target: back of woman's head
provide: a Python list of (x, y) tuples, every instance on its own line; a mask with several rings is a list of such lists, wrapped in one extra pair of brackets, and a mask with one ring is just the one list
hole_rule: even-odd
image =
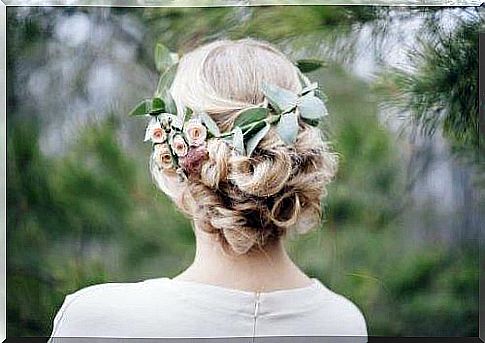
[[(321, 216), (321, 200), (326, 194), (326, 186), (335, 175), (337, 167), (337, 156), (331, 151), (320, 130), (300, 120), (298, 134), (294, 145), (283, 143), (273, 125), (250, 157), (238, 153), (221, 138), (212, 138), (207, 141), (205, 156), (196, 173), (186, 180), (179, 180), (173, 170), (160, 168), (155, 163), (151, 163), (151, 172), (158, 186), (171, 197), (180, 209), (195, 221), (197, 227), (214, 235), (224, 247), (238, 254), (243, 254), (255, 249), (261, 249), (278, 240), (289, 231), (303, 233), (319, 225)], [(303, 89), (297, 67), (279, 51), (267, 43), (250, 39), (236, 41), (222, 40), (199, 47), (181, 58), (170, 92), (178, 105), (209, 114), (223, 133), (231, 129), (240, 110), (262, 103), (265, 99), (262, 89), (263, 81), (297, 93)], [(153, 154), (151, 162), (158, 157)]]

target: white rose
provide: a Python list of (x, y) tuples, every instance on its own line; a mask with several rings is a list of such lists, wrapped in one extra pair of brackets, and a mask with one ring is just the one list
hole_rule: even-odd
[(157, 144), (155, 145), (154, 146), (154, 157), (155, 161), (161, 168), (165, 169), (172, 168), (173, 166), (172, 161), (172, 157), (171, 155), (169, 146), (166, 144)]
[(178, 134), (173, 137), (171, 144), (172, 149), (177, 156), (182, 157), (186, 155), (188, 151), (188, 147), (183, 137), (179, 134)]
[(205, 126), (197, 119), (191, 119), (185, 124), (184, 131), (185, 135), (187, 138), (189, 145), (194, 146), (198, 146), (202, 145), (205, 141), (207, 136), (207, 130)]
[(147, 127), (144, 141), (147, 141), (151, 139), (153, 143), (163, 143), (165, 142), (167, 138), (167, 134), (162, 128), (159, 121), (155, 118), (152, 118)]

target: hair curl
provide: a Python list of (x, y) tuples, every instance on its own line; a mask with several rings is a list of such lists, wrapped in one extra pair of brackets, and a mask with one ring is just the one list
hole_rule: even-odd
[[(156, 184), (171, 197), (180, 209), (197, 223), (202, 230), (214, 234), (221, 243), (237, 254), (244, 254), (255, 248), (263, 248), (268, 244), (277, 240), (290, 231), (304, 233), (317, 226), (321, 218), (321, 200), (326, 194), (326, 186), (333, 178), (337, 170), (338, 156), (324, 139), (321, 130), (300, 121), (298, 135), (294, 146), (286, 145), (272, 127), (250, 157), (239, 155), (221, 139), (213, 138), (207, 141), (207, 156), (202, 163), (196, 177), (180, 182), (171, 171), (159, 169), (151, 158), (151, 171)], [(264, 97), (260, 87), (263, 80), (296, 92), (302, 90), (297, 68), (279, 51), (267, 43), (251, 39), (237, 41), (221, 40), (200, 47), (182, 57), (171, 90), (173, 96), (177, 103), (210, 114), (223, 131), (231, 128), (239, 110), (262, 102)]]

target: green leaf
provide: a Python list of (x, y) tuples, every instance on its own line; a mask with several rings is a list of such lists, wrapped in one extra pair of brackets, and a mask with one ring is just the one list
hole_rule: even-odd
[(279, 87), (275, 85), (270, 84), (263, 82), (262, 86), (262, 90), (264, 94), (273, 108), (281, 113), (289, 110), (296, 105), (297, 98), (298, 98), (297, 94), (285, 89)]
[(151, 99), (150, 108), (150, 114), (157, 114), (165, 111), (165, 104), (163, 100), (160, 98), (156, 97)]
[(297, 61), (296, 65), (298, 68), (302, 73), (306, 73), (311, 72), (325, 66), (326, 64), (325, 62), (320, 60), (314, 59), (301, 59)]
[(161, 73), (167, 70), (174, 62), (173, 58), (172, 58), (170, 50), (164, 45), (160, 43), (157, 43), (155, 49), (155, 61), (156, 69)]
[(148, 99), (144, 99), (133, 108), (129, 113), (130, 116), (134, 116), (145, 115), (149, 112), (150, 104), (150, 100)]
[(232, 143), (234, 147), (239, 153), (244, 155), (245, 153), (244, 143), (244, 139), (242, 131), (240, 127), (235, 127), (234, 132)]
[(192, 118), (193, 114), (193, 110), (191, 108), (185, 107), (184, 110), (184, 122), (186, 122), (190, 120)]
[(264, 121), (265, 124), (263, 128), (261, 129), (253, 136), (247, 141), (246, 148), (247, 156), (250, 157), (254, 150), (260, 142), (268, 132), (270, 128), (270, 127), (269, 123), (265, 122)]
[(322, 100), (315, 96), (310, 94), (307, 94), (299, 99), (299, 102), (297, 106), (300, 112), (300, 115), (304, 118), (312, 120), (317, 120), (321, 119), (328, 114), (327, 110)]
[(234, 126), (241, 126), (249, 124), (263, 119), (266, 118), (269, 112), (269, 109), (260, 107), (253, 107), (255, 108), (251, 108), (241, 111), (236, 119), (235, 118)]
[(169, 90), (168, 89), (165, 93), (165, 111), (169, 113), (176, 114), (177, 114), (177, 109), (176, 104)]
[(250, 125), (249, 127), (245, 128), (243, 132), (244, 138), (246, 141), (250, 139), (253, 136), (261, 129), (266, 125), (266, 121), (259, 121)]
[(229, 134), (227, 134), (224, 136), (222, 136), (222, 140), (229, 144), (229, 145), (233, 145), (233, 132), (231, 132), (229, 136)]
[(214, 136), (217, 137), (220, 135), (220, 131), (217, 125), (213, 119), (207, 114), (202, 112), (198, 114), (201, 119), (202, 123), (206, 126), (208, 131)]
[(156, 97), (160, 97), (165, 99), (175, 76), (178, 64), (174, 64), (168, 68), (160, 77), (155, 94)]
[(298, 118), (296, 112), (293, 111), (282, 115), (280, 120), (276, 126), (276, 129), (281, 139), (287, 144), (293, 144), (296, 140), (299, 127), (298, 124)]

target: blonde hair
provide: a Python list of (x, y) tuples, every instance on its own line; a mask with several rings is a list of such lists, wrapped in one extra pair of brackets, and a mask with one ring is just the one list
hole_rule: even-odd
[[(293, 147), (285, 144), (272, 127), (250, 158), (236, 153), (223, 140), (214, 138), (207, 142), (208, 159), (202, 164), (200, 177), (180, 182), (173, 171), (161, 170), (153, 163), (153, 154), (150, 162), (152, 175), (159, 188), (172, 198), (179, 208), (203, 230), (213, 234), (223, 245), (237, 254), (244, 254), (255, 248), (263, 248), (268, 244), (277, 240), (290, 231), (304, 233), (317, 226), (321, 218), (321, 200), (326, 194), (326, 186), (333, 178), (337, 169), (337, 154), (332, 152), (328, 142), (324, 141), (320, 130), (300, 121), (297, 139)], [(268, 43), (252, 39), (244, 39), (239, 41), (221, 40), (199, 47), (181, 58), (171, 89), (172, 95), (180, 109), (185, 106), (197, 111), (204, 111), (214, 119), (222, 131), (231, 129), (239, 110), (262, 103), (264, 98), (261, 88), (262, 81), (296, 92), (301, 91), (302, 87), (298, 69), (286, 56)]]

